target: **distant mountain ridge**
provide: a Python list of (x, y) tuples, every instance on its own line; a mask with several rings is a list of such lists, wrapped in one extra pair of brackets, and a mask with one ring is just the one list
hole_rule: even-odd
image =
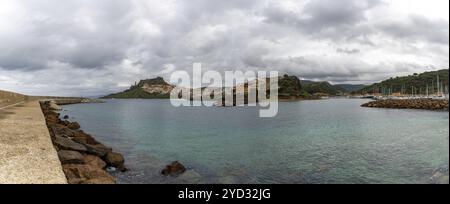
[(369, 85), (359, 84), (337, 84), (333, 86), (337, 86), (347, 91), (348, 92), (352, 92), (363, 89), (364, 88), (368, 86)]

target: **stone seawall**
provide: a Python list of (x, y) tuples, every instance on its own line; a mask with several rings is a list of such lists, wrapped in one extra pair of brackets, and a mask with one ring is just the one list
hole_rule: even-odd
[(362, 107), (379, 108), (405, 109), (416, 109), (437, 110), (449, 110), (449, 101), (447, 100), (424, 99), (423, 99), (388, 99), (384, 100), (380, 100), (372, 101), (368, 103), (362, 105)]
[[(38, 101), (28, 101), (19, 105), (11, 106), (0, 110), (0, 184), (65, 184), (67, 181), (63, 171), (57, 154), (53, 146), (40, 105)], [(21, 98), (20, 94), (13, 97)]]

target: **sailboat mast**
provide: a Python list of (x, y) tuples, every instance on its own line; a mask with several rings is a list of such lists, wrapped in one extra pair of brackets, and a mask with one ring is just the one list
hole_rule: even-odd
[(440, 86), (439, 75), (437, 75), (437, 92), (438, 90), (437, 95), (441, 94), (440, 93)]

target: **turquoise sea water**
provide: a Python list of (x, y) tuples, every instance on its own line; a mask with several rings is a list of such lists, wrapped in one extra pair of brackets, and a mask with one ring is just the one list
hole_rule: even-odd
[[(367, 100), (347, 99), (331, 99), (329, 100), (289, 102), (280, 103), (278, 116), (273, 118), (258, 118), (258, 107), (248, 107), (227, 108), (219, 107), (187, 107), (173, 108), (168, 100), (109, 100), (102, 104), (81, 104), (65, 106), (62, 115), (68, 114), (72, 119), (79, 122), (85, 131), (94, 135), (100, 141), (113, 147), (118, 151), (124, 153), (129, 172), (116, 174), (120, 183), (428, 183), (434, 169), (449, 166), (449, 113), (417, 110), (372, 109), (359, 106)], [(179, 178), (165, 178), (158, 173), (164, 166), (174, 160), (178, 160), (190, 170)]]

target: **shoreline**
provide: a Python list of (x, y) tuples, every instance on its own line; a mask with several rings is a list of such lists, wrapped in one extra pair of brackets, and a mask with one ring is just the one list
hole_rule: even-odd
[(80, 103), (80, 100), (60, 103), (51, 101), (40, 101), (41, 108), (45, 118), (47, 127), (54, 147), (57, 152), (64, 173), (69, 184), (116, 184), (116, 179), (110, 172), (120, 171), (124, 173), (127, 169), (124, 164), (125, 160), (122, 154), (113, 151), (112, 147), (108, 147), (99, 142), (91, 135), (83, 131), (77, 122), (71, 122), (67, 121), (68, 117), (64, 116), (63, 120), (60, 119), (60, 113), (58, 113), (61, 109), (57, 104), (73, 104)]

